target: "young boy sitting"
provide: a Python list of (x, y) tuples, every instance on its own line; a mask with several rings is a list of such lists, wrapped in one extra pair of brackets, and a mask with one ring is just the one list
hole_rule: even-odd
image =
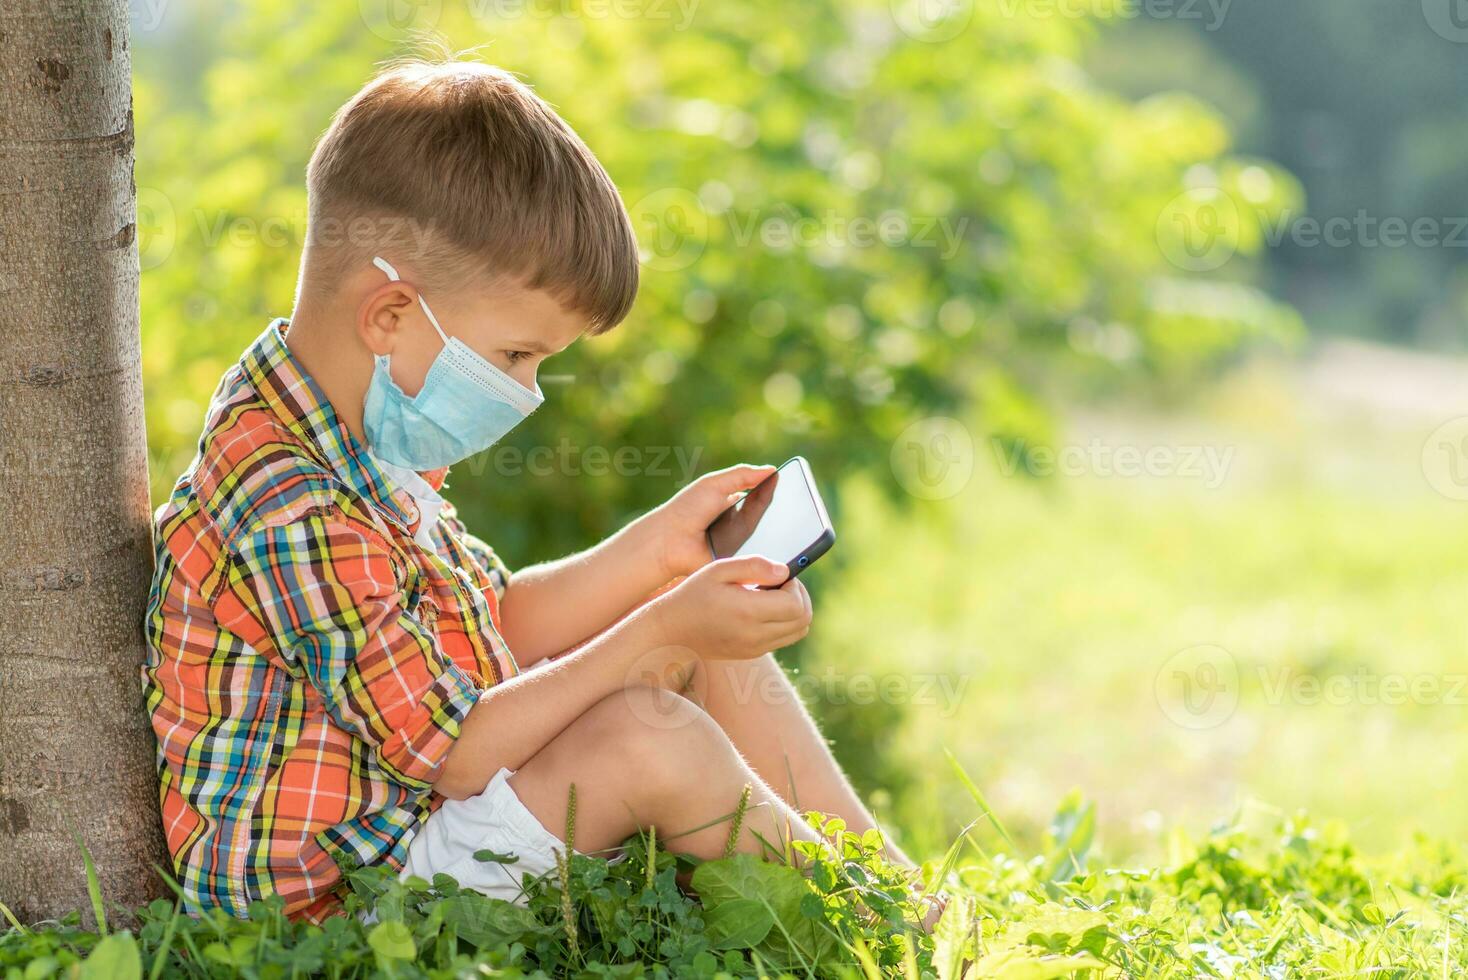
[[(604, 852), (647, 826), (673, 849), (708, 858), (720, 855), (743, 787), (753, 788), (737, 847), (770, 857), (765, 843), (815, 838), (791, 803), (840, 815), (855, 832), (874, 826), (770, 653), (805, 636), (813, 614), (806, 590), (780, 563), (753, 557), (711, 562), (703, 531), (734, 495), (757, 484), (770, 468), (743, 465), (706, 475), (590, 551), (512, 574), (439, 495), (447, 466), (488, 448), (543, 401), (535, 379), (542, 362), (584, 336), (607, 332), (627, 315), (638, 287), (638, 248), (616, 189), (589, 150), (554, 112), (509, 74), (480, 64), (410, 62), (382, 72), (339, 111), (308, 165), (309, 227), (292, 317), (270, 323), (223, 378), (208, 410), (196, 458), (158, 514), (157, 570), (146, 623), (151, 648), (143, 679), (160, 751), (162, 817), (179, 878), (193, 904), (243, 914), (252, 900), (279, 894), (291, 914), (319, 920), (341, 904), (341, 862), (390, 866), (427, 878), (441, 872), (488, 894), (516, 900), (522, 876), (552, 869), (571, 784), (577, 786), (577, 846)], [(482, 848), (519, 855), (510, 866), (473, 859)]]

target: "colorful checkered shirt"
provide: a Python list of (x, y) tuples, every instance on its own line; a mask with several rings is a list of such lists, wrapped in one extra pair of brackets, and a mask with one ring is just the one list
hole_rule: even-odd
[(281, 895), (290, 914), (318, 920), (337, 909), (343, 882), (338, 863), (401, 866), (409, 837), (439, 802), (429, 786), (481, 691), (518, 671), (499, 629), (498, 604), (509, 574), (489, 546), (468, 534), (449, 506), (438, 517), (429, 551), (413, 539), (418, 514), (410, 496), (393, 486), (285, 346), (285, 321), (275, 321), (223, 377), (209, 407), (196, 457), (156, 516), (158, 561), (146, 621), (150, 650), (142, 676), (159, 750), (163, 820), (179, 880), (192, 905), (242, 914), (256, 898)]

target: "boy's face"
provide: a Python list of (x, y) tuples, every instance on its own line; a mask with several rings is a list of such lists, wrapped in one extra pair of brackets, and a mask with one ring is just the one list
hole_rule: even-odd
[[(424, 296), (445, 334), (462, 342), (527, 388), (535, 388), (539, 366), (550, 356), (565, 349), (583, 334), (588, 324), (580, 314), (567, 311), (548, 293), (503, 282)], [(389, 355), (392, 379), (411, 397), (420, 391), (431, 365), (444, 346), (425, 313), (416, 288), (411, 282), (381, 282), (365, 296), (358, 322), (358, 334), (373, 355)]]

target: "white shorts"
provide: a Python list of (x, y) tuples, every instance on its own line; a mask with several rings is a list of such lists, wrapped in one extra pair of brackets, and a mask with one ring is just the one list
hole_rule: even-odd
[[(525, 876), (539, 877), (555, 871), (557, 852), (564, 850), (564, 843), (545, 828), (524, 805), (508, 782), (511, 772), (503, 768), (498, 771), (481, 794), (464, 800), (447, 800), (423, 823), (409, 845), (402, 876), (414, 875), (432, 882), (434, 874), (448, 874), (462, 887), (496, 898), (525, 903), (522, 882)], [(474, 853), (485, 849), (518, 856), (518, 861), (508, 864), (475, 860)]]

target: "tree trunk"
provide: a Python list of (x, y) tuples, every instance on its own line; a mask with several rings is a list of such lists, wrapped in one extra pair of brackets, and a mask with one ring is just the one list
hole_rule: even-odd
[(91, 919), (80, 838), (92, 852), (108, 905), (137, 905), (156, 894), (154, 867), (164, 866), (152, 737), (141, 696), (142, 620), (151, 564), (148, 482), (141, 386), (127, 4), (122, 0), (7, 0), (0, 7), (0, 377), (0, 899), (25, 920), (82, 910)]

